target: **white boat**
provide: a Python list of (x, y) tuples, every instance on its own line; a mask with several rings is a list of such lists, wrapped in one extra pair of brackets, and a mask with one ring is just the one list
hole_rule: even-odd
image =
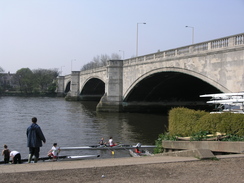
[(244, 101), (244, 99), (227, 99), (223, 100), (212, 100), (207, 102), (207, 103), (220, 104), (226, 104), (239, 103), (243, 103)]
[(216, 104), (216, 108), (218, 111), (211, 112), (211, 114), (214, 113), (220, 113), (227, 112), (244, 114), (244, 93), (242, 92), (238, 93), (224, 93), (210, 94), (200, 95), (200, 97), (212, 97), (210, 101), (207, 101), (208, 104)]
[[(113, 147), (102, 145), (94, 145), (88, 146), (72, 147), (60, 147), (60, 150), (120, 150), (131, 149), (136, 148), (136, 145), (130, 145), (122, 144), (118, 144), (120, 145), (112, 146)], [(157, 146), (153, 145), (141, 145), (141, 148), (154, 148)]]
[(240, 93), (222, 93), (212, 94), (208, 94), (200, 95), (200, 97), (212, 97), (214, 99), (219, 99), (217, 98), (223, 99), (227, 99), (240, 96), (240, 97), (244, 98), (244, 93), (242, 92), (238, 92)]
[[(86, 159), (97, 158), (101, 156), (99, 155), (84, 155), (80, 156), (58, 156), (56, 160), (55, 161), (65, 161), (80, 160)], [(40, 157), (39, 156), (38, 161), (49, 162), (53, 162), (54, 160), (51, 158), (47, 156), (48, 157)], [(21, 159), (22, 163), (27, 163), (28, 161), (28, 159)], [(4, 161), (0, 161), (0, 164), (4, 164), (5, 163)], [(34, 158), (33, 158), (31, 162), (34, 162)]]
[(57, 160), (60, 161), (66, 161), (77, 160), (88, 159), (93, 158), (97, 158), (101, 156), (99, 155), (85, 155), (81, 156), (66, 156), (62, 158), (63, 157), (58, 157)]
[(132, 157), (136, 157), (147, 156), (152, 156), (154, 155), (147, 150), (143, 150), (139, 153), (136, 152), (130, 149), (129, 148), (129, 152)]

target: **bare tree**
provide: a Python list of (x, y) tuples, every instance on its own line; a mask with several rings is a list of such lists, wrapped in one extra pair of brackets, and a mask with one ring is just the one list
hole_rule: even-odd
[(107, 61), (111, 59), (110, 58), (109, 56), (105, 54), (106, 55), (101, 55), (101, 58), (100, 63), (101, 61), (101, 66), (106, 66), (107, 65)]
[(115, 53), (114, 52), (111, 56), (111, 60), (121, 60), (121, 56), (119, 54)]
[(92, 69), (100, 67), (103, 67), (107, 65), (107, 61), (110, 60), (120, 60), (121, 58), (121, 56), (119, 54), (115, 53), (114, 52), (111, 56), (110, 58), (110, 56), (106, 54), (102, 54), (101, 56), (97, 55), (97, 56), (92, 58), (94, 59), (90, 62), (82, 66), (81, 71), (86, 70)]

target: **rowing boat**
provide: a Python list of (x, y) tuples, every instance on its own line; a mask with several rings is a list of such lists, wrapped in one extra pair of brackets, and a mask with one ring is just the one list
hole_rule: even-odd
[[(136, 145), (130, 145), (122, 144), (118, 144), (120, 145), (112, 146), (113, 147), (102, 145), (94, 145), (88, 146), (72, 147), (60, 147), (60, 150), (118, 150), (133, 149), (137, 147)], [(140, 149), (141, 148), (154, 148), (157, 146), (153, 145), (141, 145)]]
[(151, 156), (154, 154), (152, 154), (147, 150), (143, 150), (139, 153), (136, 152), (130, 149), (129, 148), (129, 152), (132, 157), (136, 157), (147, 156)]
[(63, 158), (59, 157), (56, 159), (59, 161), (64, 161), (79, 160), (86, 159), (100, 157), (100, 155), (84, 155), (82, 156), (64, 156)]
[[(57, 161), (65, 161), (80, 160), (93, 158), (97, 158), (101, 156), (99, 155), (85, 155), (81, 156), (58, 156), (56, 160)], [(53, 159), (49, 157), (42, 157), (38, 158), (38, 161), (48, 162), (49, 161), (53, 161)], [(28, 159), (21, 159), (22, 163), (24, 163), (28, 162)], [(0, 161), (0, 164), (4, 164), (4, 161)]]

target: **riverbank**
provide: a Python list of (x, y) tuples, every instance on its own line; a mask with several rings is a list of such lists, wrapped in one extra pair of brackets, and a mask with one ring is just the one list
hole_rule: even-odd
[(64, 182), (87, 182), (85, 183), (94, 182), (103, 182), (110, 183), (114, 182), (118, 183), (123, 182), (127, 183), (134, 182), (152, 182), (156, 183), (163, 182), (199, 182), (243, 182), (244, 178), (243, 172), (244, 170), (244, 155), (226, 155), (224, 156), (217, 156), (218, 160), (199, 160), (195, 158), (183, 157), (174, 157), (156, 156), (150, 157), (128, 158), (101, 159), (85, 160), (77, 161), (57, 162), (29, 164), (13, 165), (4, 165), (0, 166), (0, 178), (1, 182), (6, 182), (10, 183), (19, 182), (30, 182), (39, 183), (43, 182), (47, 183)]
[(13, 92), (2, 92), (4, 93), (0, 93), (0, 97), (60, 97), (55, 93), (29, 93)]

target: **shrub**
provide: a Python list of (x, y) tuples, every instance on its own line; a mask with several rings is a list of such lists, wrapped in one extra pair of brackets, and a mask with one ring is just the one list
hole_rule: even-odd
[(190, 136), (195, 133), (204, 132), (208, 132), (213, 134), (217, 132), (240, 136), (244, 136), (244, 114), (229, 113), (211, 114), (207, 112), (203, 111), (197, 111), (185, 108), (173, 108), (169, 113), (169, 134), (171, 135), (186, 136)]
[(200, 118), (208, 113), (204, 111), (197, 111), (185, 108), (173, 108), (169, 113), (169, 131), (171, 135), (189, 136), (191, 134), (194, 132), (197, 132), (196, 127), (197, 124), (199, 119)]

